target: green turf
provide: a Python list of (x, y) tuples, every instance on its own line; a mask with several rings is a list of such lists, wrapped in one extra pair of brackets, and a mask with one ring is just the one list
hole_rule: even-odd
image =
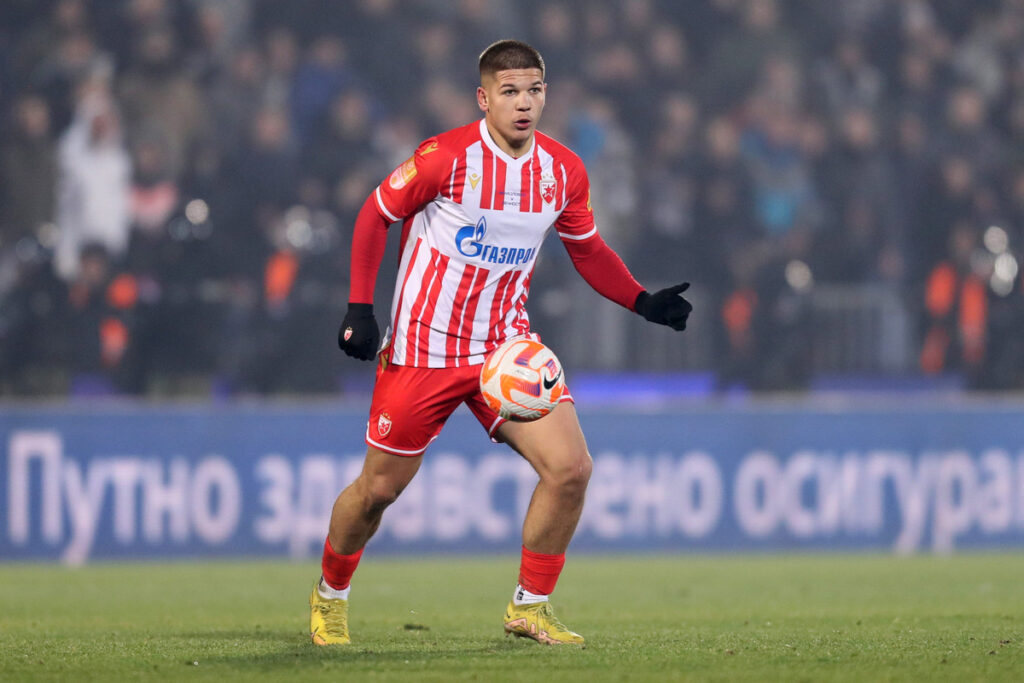
[(204, 563), (98, 565), (74, 570), (50, 566), (0, 565), (0, 680), (252, 680), (330, 681), (357, 680), (520, 680), (539, 681), (708, 680), (737, 681), (1024, 680), (1024, 555), (901, 558), (853, 556), (602, 558), (574, 555), (565, 571), (554, 603), (562, 620), (589, 639), (586, 650), (552, 648), (503, 637), (499, 620), (515, 579), (516, 562), (513, 558), (409, 560), (365, 558), (352, 594), (352, 647), (313, 648), (306, 637), (308, 593), (317, 570), (316, 563)]

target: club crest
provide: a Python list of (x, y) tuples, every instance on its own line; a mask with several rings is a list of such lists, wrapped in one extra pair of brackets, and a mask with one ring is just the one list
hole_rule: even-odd
[(378, 436), (382, 438), (386, 437), (390, 432), (392, 425), (392, 421), (389, 415), (386, 411), (383, 411), (378, 418), (377, 427)]
[(542, 176), (540, 183), (540, 188), (542, 197), (544, 202), (549, 204), (553, 202), (555, 197), (556, 187), (555, 179), (551, 176)]

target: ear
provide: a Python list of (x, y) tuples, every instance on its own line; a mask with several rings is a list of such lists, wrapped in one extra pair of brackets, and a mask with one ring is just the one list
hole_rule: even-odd
[(482, 86), (478, 86), (476, 94), (477, 98), (478, 105), (481, 111), (488, 112), (489, 108), (486, 90)]

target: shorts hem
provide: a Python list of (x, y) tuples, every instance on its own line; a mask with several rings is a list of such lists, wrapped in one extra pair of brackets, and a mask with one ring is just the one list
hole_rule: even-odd
[(507, 420), (499, 416), (498, 415), (487, 430), (487, 435), (493, 443), (503, 443), (495, 437), (497, 431)]
[(412, 450), (400, 449), (382, 444), (371, 439), (369, 433), (368, 429), (365, 437), (365, 441), (368, 445), (393, 455), (404, 457), (415, 457), (423, 454), (429, 445), (434, 439), (432, 438), (426, 445), (421, 448)]

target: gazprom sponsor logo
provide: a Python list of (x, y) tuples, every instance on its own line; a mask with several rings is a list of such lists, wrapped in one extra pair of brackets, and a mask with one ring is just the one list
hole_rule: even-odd
[(520, 248), (487, 244), (483, 244), (487, 231), (486, 219), (482, 216), (476, 225), (466, 225), (458, 230), (455, 237), (455, 246), (462, 255), (488, 263), (510, 265), (517, 265), (529, 262), (537, 251), (533, 248)]
[(461, 254), (471, 258), (475, 258), (481, 255), (484, 247), (482, 242), (487, 232), (486, 219), (482, 216), (475, 226), (471, 225), (467, 225), (459, 229), (456, 234), (455, 241), (456, 247)]

